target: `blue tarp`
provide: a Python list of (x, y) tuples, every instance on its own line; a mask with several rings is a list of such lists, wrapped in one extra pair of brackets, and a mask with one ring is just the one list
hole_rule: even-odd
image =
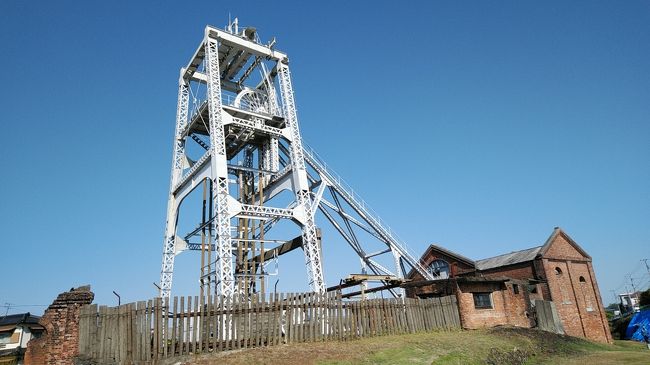
[(626, 338), (631, 339), (642, 342), (645, 342), (643, 335), (643, 328), (649, 336), (650, 334), (650, 309), (644, 309), (635, 314), (631, 320), (626, 331)]

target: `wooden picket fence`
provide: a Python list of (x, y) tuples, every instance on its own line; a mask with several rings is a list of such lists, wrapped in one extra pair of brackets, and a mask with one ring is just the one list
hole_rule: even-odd
[(79, 350), (81, 359), (91, 359), (102, 363), (129, 364), (154, 364), (165, 358), (182, 355), (302, 342), (329, 341), (333, 340), (344, 341), (364, 337), (460, 328), (458, 308), (455, 296), (424, 299), (391, 299), (343, 300), (335, 293), (320, 294), (314, 293), (278, 293), (263, 297), (259, 295), (242, 300), (217, 297), (206, 298), (205, 303), (200, 302), (198, 297), (175, 297), (171, 300), (158, 298), (143, 302), (132, 303), (110, 308), (106, 306), (88, 305), (81, 308), (79, 328)]

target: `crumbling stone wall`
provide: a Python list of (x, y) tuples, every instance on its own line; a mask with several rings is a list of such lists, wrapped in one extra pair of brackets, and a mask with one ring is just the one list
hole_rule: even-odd
[(94, 295), (89, 286), (84, 286), (59, 294), (38, 322), (47, 329), (41, 338), (31, 340), (28, 344), (24, 361), (24, 365), (72, 365), (74, 357), (78, 355), (79, 331), (79, 319), (80, 307), (93, 301)]

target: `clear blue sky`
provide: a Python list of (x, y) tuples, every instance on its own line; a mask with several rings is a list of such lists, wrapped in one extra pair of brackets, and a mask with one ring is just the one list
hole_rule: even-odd
[[(592, 257), (605, 303), (612, 302), (611, 290), (624, 291), (625, 274), (631, 273), (636, 283), (650, 283), (639, 258), (650, 258), (650, 5), (648, 1), (508, 1), (494, 2), (422, 1), (399, 6), (397, 2), (263, 2), (207, 1), (192, 4), (168, 1), (135, 2), (41, 1), (0, 1), (0, 121), (2, 128), (0, 148), (0, 254), (4, 274), (0, 290), (0, 305), (49, 304), (57, 293), (76, 285), (92, 284), (98, 303), (114, 304), (113, 289), (127, 302), (155, 296), (159, 275), (174, 122), (178, 71), (198, 45), (205, 25), (225, 26), (230, 12), (243, 25), (255, 25), (264, 41), (277, 37), (277, 48), (290, 54), (302, 135), (391, 225), (418, 254), (433, 242), (476, 259), (542, 244), (556, 226), (562, 226)], [(352, 254), (336, 237), (324, 237), (326, 270), (354, 272), (359, 269), (336, 267), (335, 256)], [(281, 291), (307, 288), (299, 253), (296, 267), (282, 266)], [(175, 291), (195, 294), (195, 272), (176, 276)], [(198, 272), (197, 257), (180, 255), (179, 266)], [(10, 310), (40, 312), (43, 307), (17, 307)], [(340, 276), (326, 274), (327, 283), (337, 282)]]

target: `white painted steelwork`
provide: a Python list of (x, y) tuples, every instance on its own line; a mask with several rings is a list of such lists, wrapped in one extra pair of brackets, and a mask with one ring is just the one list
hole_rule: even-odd
[[(215, 259), (207, 264), (208, 272), (201, 277), (202, 282), (207, 278), (219, 295), (231, 296), (255, 289), (255, 277), (265, 275), (264, 263), (257, 265), (250, 258), (270, 250), (274, 241), (264, 240), (264, 235), (281, 219), (291, 220), (301, 228), (301, 238), (310, 288), (316, 292), (325, 292), (319, 235), (315, 221), (316, 212), (320, 211), (360, 257), (362, 266), (377, 274), (405, 277), (407, 268), (414, 269), (427, 279), (433, 278), (380, 219), (312, 150), (305, 147), (302, 142), (287, 55), (274, 49), (275, 41), (265, 45), (260, 43), (253, 29), (240, 30), (231, 24), (225, 31), (207, 26), (203, 40), (190, 60), (180, 73), (171, 177), (163, 251), (160, 291), (162, 298), (171, 294), (175, 256), (187, 249), (214, 248)], [(211, 194), (208, 200), (210, 211), (208, 219), (182, 238), (177, 234), (181, 202), (206, 179), (211, 184)], [(369, 254), (354, 228), (365, 231), (385, 246)], [(287, 190), (293, 194), (294, 202), (281, 207), (273, 206), (275, 197)], [(375, 260), (384, 254), (392, 256), (388, 263), (395, 266), (394, 273)], [(208, 238), (207, 244), (200, 245), (189, 240), (200, 234)], [(196, 150), (204, 151), (201, 155), (192, 157)]]
[[(250, 236), (257, 226), (270, 219), (290, 219), (300, 226), (310, 286), (313, 291), (324, 292), (325, 286), (322, 273), (321, 258), (313, 216), (312, 201), (302, 155), (302, 147), (287, 56), (268, 45), (261, 45), (251, 29), (224, 31), (208, 26), (203, 39), (187, 66), (181, 70), (174, 150), (161, 275), (161, 296), (168, 297), (171, 291), (175, 256), (185, 248), (198, 246), (185, 242), (178, 242), (177, 228), (179, 209), (182, 200), (205, 179), (210, 180), (212, 189), (210, 227), (214, 237), (215, 259), (210, 265), (215, 271), (207, 274), (220, 295), (232, 296), (239, 290), (234, 277), (250, 275), (233, 266), (233, 253), (238, 248), (250, 249)], [(275, 174), (279, 169), (279, 139), (292, 151), (289, 163), (284, 166), (291, 175), (291, 184), (281, 184), (283, 189), (274, 188), (278, 180), (283, 183), (285, 174)], [(260, 189), (268, 185), (267, 191), (276, 194), (288, 188), (294, 192), (295, 202), (290, 209), (265, 203), (274, 197)], [(192, 140), (207, 150), (196, 162), (186, 153), (185, 144)], [(205, 95), (194, 95), (191, 84), (204, 85)], [(188, 120), (188, 108), (190, 92), (196, 107)], [(255, 150), (259, 152), (260, 169), (255, 169), (253, 165)], [(233, 180), (245, 189), (237, 192), (228, 187)], [(235, 162), (241, 155), (245, 155), (243, 168), (238, 168)], [(257, 71), (261, 76), (255, 85), (252, 80)], [(281, 88), (280, 102), (275, 91), (276, 85)], [(209, 136), (209, 144), (198, 136)], [(239, 225), (236, 234), (232, 229)]]

